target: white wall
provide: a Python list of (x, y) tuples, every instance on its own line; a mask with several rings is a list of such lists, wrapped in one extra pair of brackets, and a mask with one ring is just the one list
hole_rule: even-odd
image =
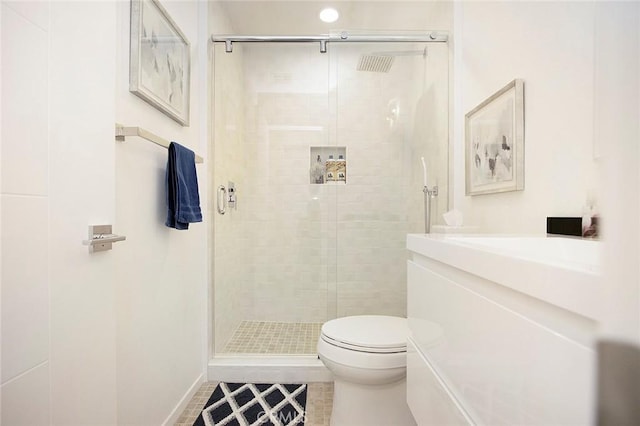
[(603, 214), (605, 243), (607, 247), (605, 258), (607, 268), (602, 327), (602, 336), (640, 344), (640, 273), (637, 256), (640, 252), (640, 46), (640, 3), (614, 2), (597, 4), (596, 36), (596, 75), (595, 86), (597, 121), (597, 143), (606, 150), (604, 179), (605, 183)]
[(115, 421), (115, 323), (114, 318), (115, 300), (114, 273), (117, 263), (112, 253), (90, 256), (80, 241), (86, 238), (88, 224), (114, 223), (114, 163), (113, 131), (109, 118), (115, 114), (114, 96), (115, 48), (112, 41), (115, 36), (115, 9), (112, 3), (51, 2), (50, 28), (49, 109), (50, 116), (49, 143), (49, 181), (50, 199), (49, 222), (51, 334), (51, 398), (53, 423), (89, 423), (98, 416), (106, 422)]
[[(200, 119), (202, 85), (198, 42), (201, 25), (197, 2), (166, 2), (167, 9), (192, 41), (192, 127), (182, 128), (127, 91), (128, 21), (129, 2), (1, 2), (0, 11), (2, 22), (2, 113), (0, 222), (2, 275), (1, 335), (2, 359), (1, 372), (2, 424), (156, 424), (173, 420), (193, 387), (201, 380), (205, 362), (206, 250), (204, 224), (192, 225), (191, 231), (180, 233), (164, 227), (162, 175), (167, 152), (146, 142), (133, 140), (117, 146), (114, 140), (114, 122), (137, 125), (181, 142), (206, 156), (204, 121)], [(81, 241), (87, 238), (88, 224), (114, 223), (114, 231), (129, 237), (109, 252), (90, 254)], [(206, 183), (203, 178), (202, 205), (206, 206)], [(198, 167), (201, 177), (206, 173), (205, 165)]]
[[(484, 232), (545, 233), (545, 216), (560, 215), (579, 216), (588, 197), (595, 197), (602, 217), (601, 231), (606, 245), (606, 285), (603, 297), (601, 330), (604, 336), (640, 343), (640, 294), (638, 260), (640, 241), (639, 125), (640, 119), (640, 5), (636, 2), (460, 2), (455, 6), (455, 90), (454, 141), (455, 205), (464, 211), (467, 223), (478, 224)], [(473, 197), (464, 196), (464, 114), (513, 78), (523, 78), (525, 83), (525, 191)]]
[[(127, 138), (127, 142), (115, 144), (116, 213), (117, 231), (127, 236), (127, 241), (115, 248), (118, 262), (115, 284), (116, 294), (117, 353), (117, 408), (119, 424), (159, 424), (180, 411), (179, 401), (185, 402), (204, 378), (202, 374), (205, 361), (206, 286), (207, 268), (206, 223), (191, 224), (186, 232), (165, 227), (166, 211), (164, 185), (167, 151), (138, 138)], [(117, 2), (115, 93), (116, 104), (115, 121), (125, 125), (140, 126), (166, 139), (181, 143), (205, 158), (207, 154), (206, 140), (201, 137), (202, 126), (206, 126), (206, 115), (202, 108), (202, 99), (206, 100), (207, 82), (201, 80), (200, 67), (207, 67), (207, 57), (202, 55), (201, 43), (207, 43), (206, 39), (199, 39), (202, 31), (201, 6), (207, 7), (195, 1), (163, 1), (162, 4), (191, 43), (190, 127), (183, 127), (141, 99), (130, 93), (128, 87), (130, 2)], [(207, 161), (197, 167), (203, 217), (207, 220)]]
[[(599, 166), (593, 158), (594, 2), (461, 2), (456, 5), (454, 44), (456, 50), (455, 73), (456, 104), (454, 130), (455, 206), (464, 212), (466, 223), (480, 226), (483, 231), (509, 233), (545, 233), (547, 216), (581, 216), (588, 197), (597, 197)], [(464, 115), (516, 77), (524, 80), (525, 116), (525, 191), (469, 197), (465, 196), (464, 180)]]

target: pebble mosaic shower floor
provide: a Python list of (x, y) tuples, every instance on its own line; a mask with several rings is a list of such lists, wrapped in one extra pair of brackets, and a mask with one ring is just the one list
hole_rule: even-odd
[(321, 331), (322, 323), (299, 323), (277, 322), (242, 321), (225, 347), (224, 353), (277, 354), (316, 354), (316, 346)]

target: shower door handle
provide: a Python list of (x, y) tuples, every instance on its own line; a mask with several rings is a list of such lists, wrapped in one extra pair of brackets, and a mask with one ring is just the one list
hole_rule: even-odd
[(217, 210), (219, 214), (224, 215), (226, 211), (226, 201), (227, 195), (226, 197), (227, 192), (225, 186), (221, 185), (220, 185), (217, 190)]

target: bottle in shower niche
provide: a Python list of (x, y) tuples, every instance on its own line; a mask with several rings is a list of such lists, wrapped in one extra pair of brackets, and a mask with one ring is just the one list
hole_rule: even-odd
[(317, 184), (323, 184), (325, 177), (325, 167), (320, 155), (317, 155), (317, 158), (311, 169), (311, 179), (312, 183)]
[(337, 159), (336, 162), (336, 167), (335, 165), (336, 173), (336, 181), (342, 182), (346, 183), (346, 160), (345, 160), (343, 155), (339, 155), (338, 161)]
[(329, 155), (329, 159), (326, 162), (326, 182), (332, 182), (337, 180), (336, 162), (333, 155)]

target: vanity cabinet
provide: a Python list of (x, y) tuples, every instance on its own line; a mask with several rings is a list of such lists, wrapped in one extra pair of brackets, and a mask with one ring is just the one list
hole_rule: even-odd
[[(408, 403), (419, 425), (454, 425), (475, 424), (498, 425), (584, 425), (593, 423), (595, 376), (595, 362), (594, 343), (597, 320), (521, 291), (523, 283), (515, 283), (513, 287), (507, 283), (488, 280), (481, 270), (465, 270), (459, 256), (468, 255), (469, 247), (463, 247), (456, 255), (458, 266), (449, 265), (446, 258), (437, 259), (419, 250), (412, 252), (408, 265), (408, 321), (410, 331), (407, 360), (407, 393)], [(507, 254), (493, 252), (485, 261), (491, 260), (491, 255), (500, 261), (495, 267), (509, 268)], [(598, 280), (584, 283), (586, 290), (593, 290)]]

